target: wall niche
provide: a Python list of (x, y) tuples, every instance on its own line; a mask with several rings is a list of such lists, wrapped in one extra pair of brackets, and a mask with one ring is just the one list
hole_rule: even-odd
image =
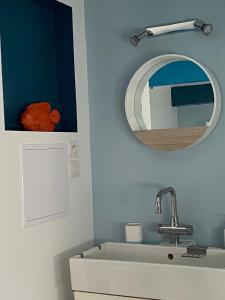
[(77, 132), (77, 122), (76, 99), (74, 57), (73, 30), (73, 19), (72, 8), (64, 4), (54, 0), (11, 0), (0, 2), (0, 20), (3, 91), (5, 130), (20, 131), (24, 130), (19, 121), (20, 114), (25, 110), (26, 106), (32, 103), (45, 101), (49, 102), (52, 106), (60, 111), (61, 115), (61, 121), (56, 128), (56, 132)]

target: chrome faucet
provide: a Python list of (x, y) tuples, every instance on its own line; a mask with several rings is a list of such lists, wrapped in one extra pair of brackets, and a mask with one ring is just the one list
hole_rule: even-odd
[(156, 198), (155, 213), (160, 214), (162, 214), (162, 197), (167, 194), (169, 193), (171, 196), (171, 209), (172, 213), (171, 224), (159, 224), (158, 227), (158, 232), (161, 234), (170, 234), (171, 238), (171, 244), (179, 244), (179, 236), (182, 235), (192, 235), (193, 233), (193, 227), (190, 225), (183, 225), (179, 224), (179, 220), (177, 212), (177, 208), (176, 193), (175, 189), (173, 187), (169, 187), (159, 191)]

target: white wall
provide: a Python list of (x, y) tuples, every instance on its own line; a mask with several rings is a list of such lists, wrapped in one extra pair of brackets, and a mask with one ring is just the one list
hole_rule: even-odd
[[(86, 52), (84, 25), (84, 15), (83, 0), (64, 0), (63, 2), (74, 6), (74, 18), (76, 75), (78, 118), (79, 134), (50, 133), (4, 132), (3, 108), (1, 103), (0, 110), (0, 215), (0, 299), (5, 300), (73, 300), (70, 284), (68, 259), (83, 248), (88, 246), (93, 239), (92, 198), (90, 152), (90, 133), (87, 85)], [(75, 139), (79, 141), (80, 151), (81, 177), (70, 180), (70, 217), (23, 229), (22, 224), (21, 174), (20, 161), (20, 144), (25, 143), (68, 142)]]
[(177, 115), (177, 108), (172, 107), (171, 102), (171, 86), (166, 86), (162, 87), (156, 87), (152, 89), (150, 89), (150, 100), (151, 122), (151, 128), (154, 129), (177, 128), (178, 124)]
[(141, 120), (142, 118), (144, 122), (147, 129), (151, 129), (151, 119), (150, 102), (150, 92), (149, 83), (148, 81), (144, 89), (142, 97), (141, 106), (142, 109), (141, 114)]

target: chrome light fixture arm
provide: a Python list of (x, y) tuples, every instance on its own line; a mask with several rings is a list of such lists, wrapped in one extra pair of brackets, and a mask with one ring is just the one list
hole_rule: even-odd
[(139, 43), (142, 39), (156, 37), (162, 35), (174, 33), (189, 31), (199, 31), (203, 33), (204, 35), (208, 35), (212, 32), (213, 28), (212, 24), (208, 24), (200, 20), (191, 20), (189, 21), (171, 24), (167, 24), (163, 25), (150, 27), (145, 29), (144, 31), (129, 38), (130, 43), (134, 46), (138, 46)]

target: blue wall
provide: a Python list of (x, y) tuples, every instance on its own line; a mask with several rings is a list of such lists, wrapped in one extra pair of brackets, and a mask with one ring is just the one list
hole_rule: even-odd
[[(211, 1), (213, 0), (187, 1), (174, 0), (168, 1), (160, 0), (156, 1), (144, 0), (85, 0), (88, 58), (89, 88), (91, 119), (92, 164), (93, 172), (94, 212), (95, 238), (99, 240), (123, 240), (122, 224), (131, 221), (139, 221), (145, 224), (145, 239), (149, 241), (159, 239), (158, 235), (154, 229), (155, 224), (164, 221), (168, 221), (168, 206), (165, 201), (166, 209), (161, 217), (154, 214), (154, 200), (158, 189), (170, 185), (176, 187), (178, 198), (178, 208), (181, 221), (193, 225), (195, 230), (194, 238), (201, 244), (223, 246), (223, 230), (225, 226), (225, 112), (223, 112), (219, 123), (212, 135), (203, 143), (191, 149), (172, 153), (166, 153), (147, 148), (135, 139), (127, 123), (124, 108), (124, 97), (128, 83), (136, 69), (148, 60), (158, 55), (168, 53), (178, 53), (192, 57), (204, 64), (215, 73), (220, 83), (223, 95), (225, 91), (225, 60), (224, 56), (225, 40), (224, 14), (225, 6), (224, 0)], [(197, 17), (213, 24), (215, 29), (213, 34), (208, 37), (192, 32), (161, 37), (141, 43), (138, 48), (132, 47), (127, 40), (128, 36), (140, 31), (147, 25), (178, 21)]]

